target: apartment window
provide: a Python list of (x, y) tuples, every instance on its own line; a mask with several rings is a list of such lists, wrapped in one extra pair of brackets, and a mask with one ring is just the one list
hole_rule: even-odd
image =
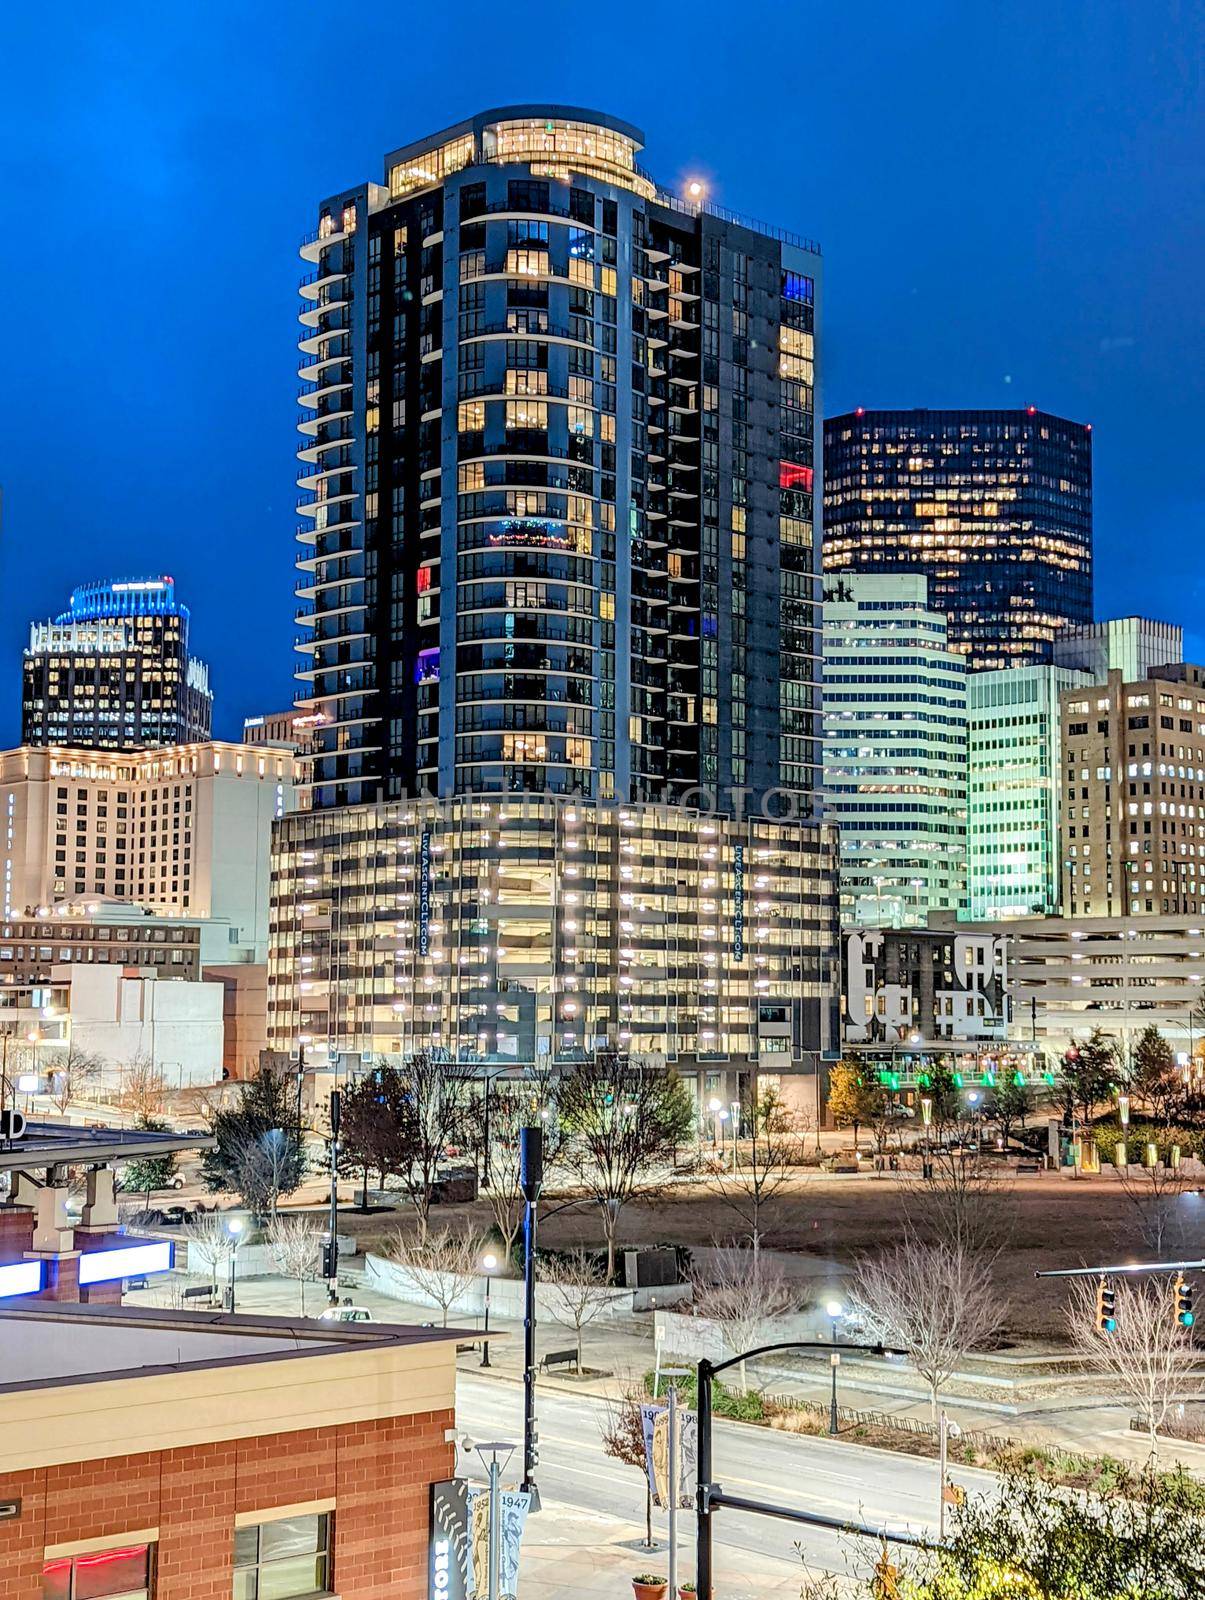
[(153, 1545), (140, 1544), (52, 1559), (44, 1563), (42, 1582), (42, 1600), (145, 1600), (150, 1595)]
[(233, 1600), (281, 1600), (330, 1592), (332, 1519), (329, 1512), (260, 1523), (236, 1528)]

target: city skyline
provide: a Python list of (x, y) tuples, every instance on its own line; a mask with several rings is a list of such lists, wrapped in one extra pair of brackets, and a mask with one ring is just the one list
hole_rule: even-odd
[[(171, 569), (191, 601), (197, 653), (213, 662), (218, 736), (235, 736), (244, 716), (287, 701), (292, 685), (291, 601), (281, 568), (292, 543), (291, 391), (296, 364), (286, 306), (315, 193), (335, 193), (371, 169), (378, 155), (487, 104), (532, 99), (600, 105), (643, 126), (665, 180), (699, 174), (718, 203), (819, 238), (826, 262), (827, 414), (854, 407), (1027, 405), (1094, 422), (1097, 615), (1137, 611), (1190, 625), (1198, 581), (1176, 546), (1200, 515), (1201, 491), (1190, 431), (1200, 367), (1189, 355), (1199, 316), (1187, 287), (1197, 216), (1184, 208), (1192, 122), (1189, 32), (1154, 65), (1140, 64), (1125, 22), (1082, 39), (1066, 13), (1016, 37), (989, 19), (962, 19), (968, 35), (946, 49), (982, 52), (975, 91), (942, 78), (938, 18), (905, 24), (883, 7), (856, 126), (824, 86), (824, 53), (849, 50), (839, 21), (830, 40), (799, 31), (819, 53), (806, 141), (801, 143), (783, 68), (735, 40), (734, 71), (756, 71), (761, 88), (747, 117), (717, 120), (708, 107), (609, 88), (607, 47), (580, 68), (554, 36), (501, 41), (482, 68), (465, 65), (436, 24), (410, 35), (433, 69), (400, 106), (389, 44), (402, 24), (368, 11), (348, 24), (369, 91), (338, 130), (316, 130), (297, 93), (315, 42), (274, 39), (271, 65), (259, 47), (269, 16), (243, 18), (245, 50), (228, 75), (221, 16), (202, 40), (180, 22), (102, 34), (85, 23), (65, 50), (46, 125), (19, 91), (8, 98), (8, 159), (31, 225), (64, 247), (72, 236), (55, 201), (66, 167), (87, 152), (89, 178), (71, 215), (84, 234), (138, 211), (141, 293), (102, 316), (82, 279), (51, 259), (13, 335), (3, 463), (5, 588), (0, 647), (14, 680), (29, 619), (56, 610), (61, 591), (103, 572)], [(868, 235), (865, 215), (892, 217), (889, 176), (867, 175), (866, 155), (904, 115), (921, 142), (957, 117), (964, 136), (910, 204), (905, 268), (899, 268), (900, 223)], [(41, 369), (122, 426), (102, 429), (72, 415), (66, 452)], [(1002, 200), (966, 207), (961, 195), (1004, 151), (1015, 154), (1014, 184)], [(1039, 165), (1035, 157), (1070, 117), (1092, 157)], [(1112, 144), (1111, 117), (1134, 70), (1124, 102), (1160, 105), (1161, 119), (1128, 119), (1126, 148)], [(29, 94), (41, 95), (39, 23), (18, 23), (15, 53), (30, 60)], [(221, 291), (223, 338), (199, 337), (206, 284)], [(5, 743), (16, 742), (20, 703), (15, 692), (0, 702)], [(1125, 555), (1135, 531), (1158, 556), (1134, 572)], [(955, 238), (935, 227), (941, 208), (959, 200)], [(1074, 59), (1055, 111), (1051, 77)], [(247, 168), (272, 178), (244, 195)], [(1203, 650), (1189, 632), (1187, 658)]]

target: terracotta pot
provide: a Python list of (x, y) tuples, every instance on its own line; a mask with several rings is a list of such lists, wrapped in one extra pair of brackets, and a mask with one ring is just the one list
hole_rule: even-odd
[(634, 1580), (633, 1585), (635, 1600), (665, 1600), (668, 1586), (668, 1582), (662, 1582), (658, 1584), (646, 1584)]

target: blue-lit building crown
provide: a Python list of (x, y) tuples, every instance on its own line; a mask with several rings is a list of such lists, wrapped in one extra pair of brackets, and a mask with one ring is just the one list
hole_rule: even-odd
[(178, 616), (188, 619), (188, 608), (176, 601), (173, 577), (165, 576), (116, 580), (94, 580), (76, 587), (71, 593), (69, 607), (54, 619), (58, 624), (150, 615)]

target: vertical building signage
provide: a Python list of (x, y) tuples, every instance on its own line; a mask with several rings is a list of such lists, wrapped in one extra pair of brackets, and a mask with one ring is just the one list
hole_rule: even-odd
[(427, 957), (430, 949), (431, 858), (431, 831), (425, 828), (420, 837), (418, 904), (418, 952), (420, 957)]
[(733, 959), (741, 962), (744, 957), (744, 909), (745, 887), (745, 846), (739, 842), (734, 848), (733, 880)]

